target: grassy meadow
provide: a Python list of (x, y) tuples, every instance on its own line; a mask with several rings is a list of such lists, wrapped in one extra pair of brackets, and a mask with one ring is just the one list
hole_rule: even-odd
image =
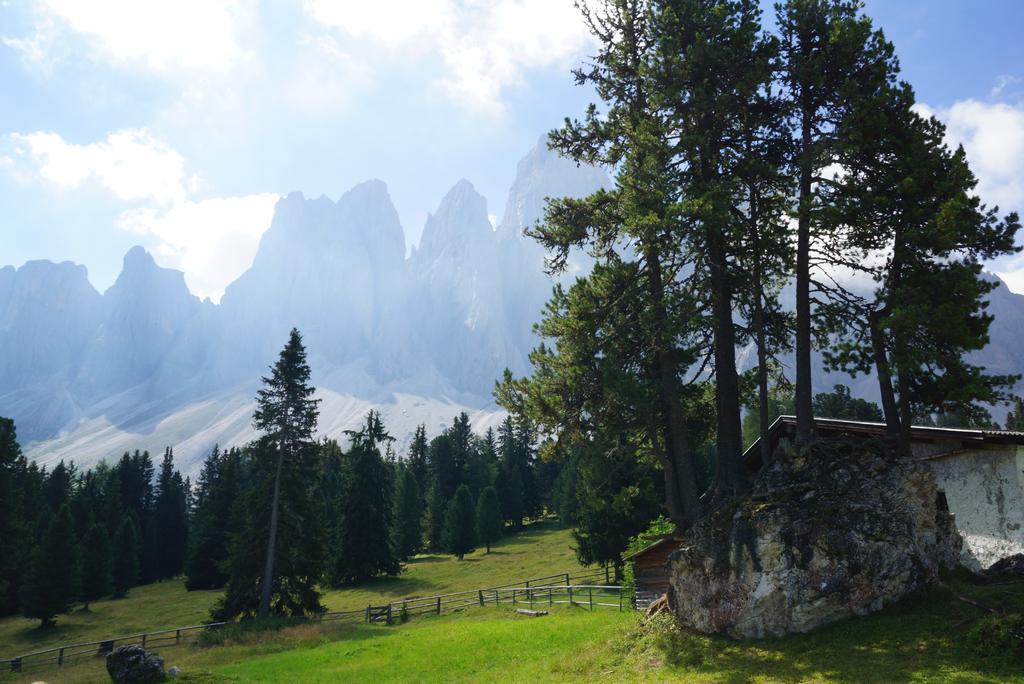
[[(461, 562), (448, 555), (421, 555), (408, 562), (402, 575), (375, 579), (355, 587), (326, 590), (323, 603), (331, 610), (351, 610), (406, 597), (434, 595), (510, 583), (560, 572), (580, 572), (583, 568), (576, 562), (570, 532), (548, 520), (527, 526), (522, 532), (506, 537), (493, 546), (490, 555), (481, 549), (469, 554)], [(125, 599), (93, 602), (88, 613), (77, 611), (58, 617), (56, 627), (46, 630), (38, 629), (38, 621), (15, 617), (0, 619), (0, 659), (55, 646), (205, 623), (210, 621), (210, 608), (221, 595), (220, 591), (186, 591), (181, 579), (133, 588)]]
[[(981, 586), (950, 579), (949, 585), (912, 597), (879, 613), (838, 622), (808, 634), (744, 643), (680, 632), (665, 615), (646, 622), (630, 611), (556, 606), (543, 618), (522, 617), (506, 607), (469, 608), (461, 613), (422, 617), (395, 626), (334, 623), (301, 623), (274, 630), (231, 630), (222, 634), (215, 645), (204, 643), (159, 649), (167, 664), (183, 668), (182, 682), (309, 682), (362, 681), (466, 682), (481, 681), (524, 682), (600, 681), (619, 682), (1019, 682), (1024, 684), (1024, 654), (998, 653), (984, 657), (969, 643), (968, 634), (982, 610), (970, 603), (1024, 611), (1024, 584)], [(357, 608), (407, 595), (426, 595), (512, 581), (576, 567), (568, 532), (545, 522), (506, 540), (489, 556), (476, 552), (461, 563), (446, 557), (424, 556), (412, 561), (402, 577), (377, 580), (356, 588), (329, 592), (327, 602), (332, 609)], [(59, 628), (89, 638), (201, 621), (217, 592), (186, 593), (178, 582), (136, 589), (127, 600), (95, 603), (93, 613), (62, 616)], [(0, 681), (67, 683), (108, 681), (101, 658), (66, 667), (36, 670), (20, 677), (0, 675)], [(23, 619), (0, 622), (0, 643), (39, 644), (38, 631)]]

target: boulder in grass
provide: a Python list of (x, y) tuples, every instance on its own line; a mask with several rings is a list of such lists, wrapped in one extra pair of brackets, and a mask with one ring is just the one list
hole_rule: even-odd
[(841, 618), (869, 613), (937, 580), (941, 572), (956, 568), (963, 543), (951, 515), (938, 505), (938, 492), (932, 472), (922, 463), (896, 458), (884, 441), (822, 441), (800, 450), (781, 444), (774, 461), (756, 478), (752, 493), (710, 515), (686, 532), (683, 546), (669, 557), (669, 600), (678, 621), (687, 628), (706, 633), (720, 633), (736, 638), (759, 638), (806, 631)]
[(116, 684), (148, 684), (165, 681), (164, 660), (155, 652), (147, 651), (140, 646), (133, 645), (119, 647), (112, 651), (106, 658), (106, 667), (111, 680)]

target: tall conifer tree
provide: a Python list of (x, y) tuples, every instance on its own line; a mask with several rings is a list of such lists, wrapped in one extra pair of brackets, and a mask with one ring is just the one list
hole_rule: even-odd
[(445, 515), (444, 542), (446, 550), (455, 555), (460, 561), (464, 559), (464, 555), (473, 550), (475, 542), (475, 511), (469, 490), (466, 485), (460, 485), (448, 507)]
[(109, 537), (104, 526), (95, 522), (89, 529), (82, 542), (81, 549), (81, 593), (80, 597), (84, 605), (83, 609), (88, 611), (89, 603), (109, 595), (113, 592), (113, 559)]
[(331, 560), (330, 577), (334, 584), (346, 584), (381, 574), (395, 575), (401, 570), (398, 553), (394, 545), (394, 511), (392, 474), (380, 451), (394, 440), (386, 431), (378, 413), (371, 410), (361, 431), (347, 431), (352, 444), (346, 455), (340, 510), (341, 514)]
[(490, 553), (491, 544), (500, 538), (504, 527), (502, 515), (496, 490), (489, 486), (482, 491), (478, 500), (476, 510), (476, 520), (477, 538), (486, 548), (486, 552)]
[(406, 560), (418, 552), (422, 546), (423, 528), (422, 530), (423, 507), (416, 479), (411, 470), (407, 466), (400, 473), (396, 490), (395, 501), (393, 543), (395, 551), (402, 560)]
[(26, 617), (39, 619), (43, 628), (55, 626), (57, 615), (69, 612), (73, 604), (79, 598), (80, 582), (80, 569), (78, 541), (75, 537), (74, 521), (69, 506), (65, 503), (52, 518), (39, 546), (35, 551), (22, 596), (22, 612)]
[(130, 515), (125, 515), (118, 527), (114, 537), (112, 546), (113, 564), (112, 576), (114, 596), (118, 598), (124, 597), (131, 588), (136, 586), (139, 581), (139, 546), (137, 536), (136, 527)]
[(230, 577), (225, 595), (213, 612), (220, 619), (256, 616), (265, 617), (272, 612), (290, 615), (314, 614), (322, 611), (318, 586), (325, 558), (323, 504), (314, 491), (322, 454), (313, 439), (318, 417), (319, 399), (312, 398), (316, 390), (309, 384), (310, 372), (300, 332), (293, 328), (288, 341), (257, 395), (253, 424), (263, 435), (251, 448), (256, 475), (244, 498), (245, 525), (232, 542)]

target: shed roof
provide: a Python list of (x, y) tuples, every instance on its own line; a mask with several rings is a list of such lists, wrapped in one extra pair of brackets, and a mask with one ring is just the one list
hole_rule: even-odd
[[(964, 445), (991, 444), (1024, 445), (1024, 432), (987, 429), (972, 429), (926, 426), (911, 426), (911, 439), (918, 442), (957, 441)], [(827, 418), (815, 418), (816, 429), (821, 432), (879, 437), (886, 435), (886, 423)], [(769, 437), (774, 447), (783, 434), (796, 428), (796, 417), (791, 415), (782, 415), (777, 418), (769, 428)], [(743, 458), (748, 467), (760, 467), (760, 437), (743, 453)]]
[(670, 533), (661, 536), (648, 545), (638, 551), (623, 557), (623, 560), (630, 560), (643, 555), (663, 545), (668, 542), (679, 542), (683, 540), (674, 534)]

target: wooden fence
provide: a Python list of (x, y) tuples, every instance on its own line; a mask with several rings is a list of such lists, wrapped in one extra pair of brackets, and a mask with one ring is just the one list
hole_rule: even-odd
[[(499, 586), (425, 597), (408, 597), (377, 606), (369, 605), (364, 609), (344, 611), (328, 611), (319, 616), (319, 621), (340, 621), (391, 624), (426, 615), (439, 615), (445, 612), (457, 612), (473, 606), (498, 605), (526, 605), (533, 606), (565, 604), (594, 607), (632, 608), (620, 587), (611, 584), (609, 572), (607, 568), (579, 574), (562, 573)], [(229, 624), (224, 621), (207, 624), (163, 630), (51, 648), (0, 661), (0, 668), (6, 665), (9, 671), (19, 673), (31, 668), (55, 664), (61, 666), (75, 659), (108, 655), (118, 646), (139, 645), (143, 647), (177, 645), (185, 638)], [(595, 584), (604, 578), (605, 584)]]

